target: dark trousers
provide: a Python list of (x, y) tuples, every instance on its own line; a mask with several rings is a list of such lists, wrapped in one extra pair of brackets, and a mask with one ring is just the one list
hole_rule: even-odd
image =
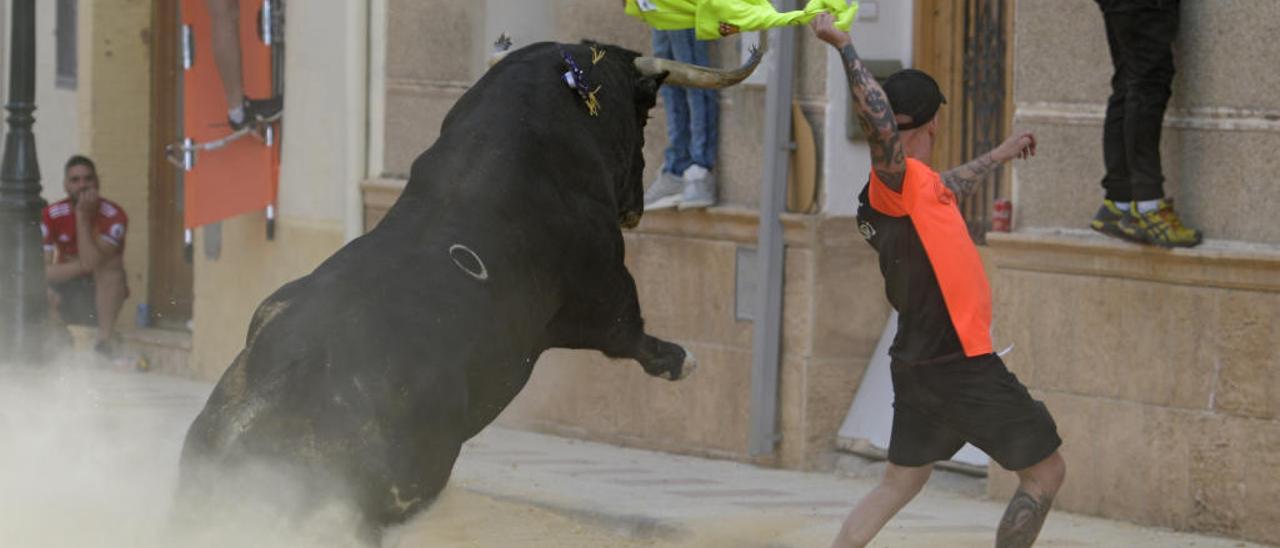
[(1096, 0), (1103, 11), (1109, 48), (1113, 64), (1112, 93), (1108, 101), (1104, 131), (1104, 156), (1106, 175), (1102, 182), (1108, 200), (1128, 202), (1160, 199), (1164, 197), (1162, 168), (1159, 149), (1164, 115), (1171, 93), (1171, 84), (1175, 71), (1172, 48), (1179, 21), (1179, 0)]

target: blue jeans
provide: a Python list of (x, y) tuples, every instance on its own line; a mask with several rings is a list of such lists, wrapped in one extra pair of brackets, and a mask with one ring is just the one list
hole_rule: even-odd
[[(665, 154), (665, 171), (679, 175), (693, 163), (710, 170), (715, 166), (718, 132), (718, 91), (663, 85), (661, 90), (666, 112), (668, 144)], [(695, 39), (695, 30), (689, 29), (670, 31), (653, 30), (653, 42), (654, 56), (702, 66), (710, 66), (709, 43)]]

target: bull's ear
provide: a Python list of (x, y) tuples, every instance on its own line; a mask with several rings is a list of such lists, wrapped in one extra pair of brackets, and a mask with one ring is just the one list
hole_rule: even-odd
[(642, 76), (636, 81), (635, 90), (635, 95), (637, 100), (637, 104), (645, 110), (653, 107), (656, 103), (659, 88), (668, 75), (667, 71), (658, 74)]
[(642, 76), (637, 83), (638, 86), (646, 88), (651, 88), (656, 94), (656, 91), (662, 84), (668, 76), (668, 72), (665, 71), (658, 74)]

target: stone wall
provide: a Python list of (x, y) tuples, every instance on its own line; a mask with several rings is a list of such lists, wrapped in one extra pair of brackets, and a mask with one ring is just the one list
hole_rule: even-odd
[[(1268, 91), (1280, 76), (1274, 69), (1280, 46), (1271, 36), (1280, 5), (1269, 0), (1184, 1), (1176, 51), (1178, 70), (1162, 143), (1168, 190), (1188, 223), (1204, 229), (1209, 240), (1196, 249), (1167, 251), (1108, 240), (1085, 229), (1102, 198), (1102, 125), (1110, 68), (1101, 15), (1092, 0), (1024, 0), (1017, 3), (1015, 49), (1015, 125), (1037, 131), (1041, 154), (1015, 168), (1015, 233), (989, 237), (997, 342), (1017, 345), (1007, 364), (1054, 412), (1065, 441), (1062, 450), (1068, 463), (1067, 482), (1056, 503), (1057, 508), (1175, 528), (1211, 532), (1267, 542), (1280, 542), (1280, 397), (1280, 229), (1270, 218), (1280, 191), (1272, 182), (1280, 139), (1280, 101)], [(1017, 478), (993, 467), (989, 492), (999, 498), (1011, 494)]]
[[(1280, 98), (1266, 91), (1280, 84), (1280, 72), (1274, 71), (1274, 60), (1280, 57), (1280, 42), (1269, 38), (1280, 15), (1280, 4), (1269, 0), (1182, 1), (1181, 27), (1175, 50), (1177, 71), (1162, 150), (1169, 194), (1175, 196), (1188, 224), (1202, 228), (1208, 238), (1280, 244), (1280, 225), (1264, 221), (1270, 202), (1280, 194), (1272, 180), (1280, 163)], [(1102, 199), (1102, 121), (1111, 72), (1101, 14), (1092, 0), (1025, 0), (1017, 3), (1015, 42), (1015, 124), (1038, 132), (1041, 144), (1037, 161), (1020, 164), (1015, 213), (1019, 227), (1085, 227)]]

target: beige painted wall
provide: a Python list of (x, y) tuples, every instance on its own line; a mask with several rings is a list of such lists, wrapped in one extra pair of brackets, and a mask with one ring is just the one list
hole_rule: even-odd
[[(79, 151), (95, 160), (101, 181), (103, 195), (119, 203), (129, 215), (130, 223), (124, 258), (131, 295), (126, 301), (117, 323), (123, 327), (133, 326), (135, 305), (146, 298), (149, 269), (149, 161), (151, 72), (150, 49), (151, 2), (147, 0), (121, 0), (108, 6), (93, 2), (79, 2), (79, 87), (77, 95)], [(63, 159), (51, 158), (45, 173), (46, 180), (58, 179), (60, 189)], [(43, 10), (53, 2), (42, 2)]]
[[(825, 136), (820, 172), (822, 176), (822, 209), (828, 215), (853, 216), (857, 208), (857, 195), (866, 181), (871, 168), (870, 151), (864, 140), (852, 141), (846, 137), (846, 122), (851, 102), (848, 82), (838, 52), (824, 44), (816, 44), (826, 51), (825, 82), (825, 117), (821, 128)], [(889, 1), (863, 2), (862, 15), (851, 30), (859, 55), (866, 59), (887, 59), (900, 61), (905, 68), (912, 65), (914, 2)], [(868, 4), (876, 4), (877, 17), (866, 18)], [(805, 28), (805, 34), (813, 34)]]
[[(43, 197), (50, 202), (66, 197), (62, 185), (62, 165), (69, 156), (79, 150), (79, 116), (76, 90), (55, 88), (55, 2), (36, 2), (36, 105), (34, 130), (42, 177)], [(8, 95), (10, 22), (9, 13), (11, 8), (9, 0), (0, 0), (0, 85), (0, 95), (7, 103)], [(81, 42), (85, 39), (84, 25), (80, 25)]]
[(306, 274), (345, 243), (349, 232), (351, 200), (358, 199), (357, 187), (364, 174), (368, 141), (366, 133), (367, 4), (340, 0), (286, 4), (286, 42), (285, 107), (282, 131), (282, 159), (276, 240), (267, 242), (262, 212), (247, 213), (223, 223), (221, 256), (214, 261), (205, 256), (202, 235), (198, 233), (194, 280), (194, 316), (192, 367), (202, 378), (217, 378), (242, 347), (249, 320), (258, 303), (282, 284)]
[[(0, 62), (2, 62), (7, 66), (9, 62), (8, 52), (9, 44), (9, 38), (8, 34), (9, 30), (8, 16), (9, 4), (8, 0), (0, 3)], [(8, 92), (7, 82), (8, 74), (8, 70), (0, 70), (0, 93), (7, 98)]]

